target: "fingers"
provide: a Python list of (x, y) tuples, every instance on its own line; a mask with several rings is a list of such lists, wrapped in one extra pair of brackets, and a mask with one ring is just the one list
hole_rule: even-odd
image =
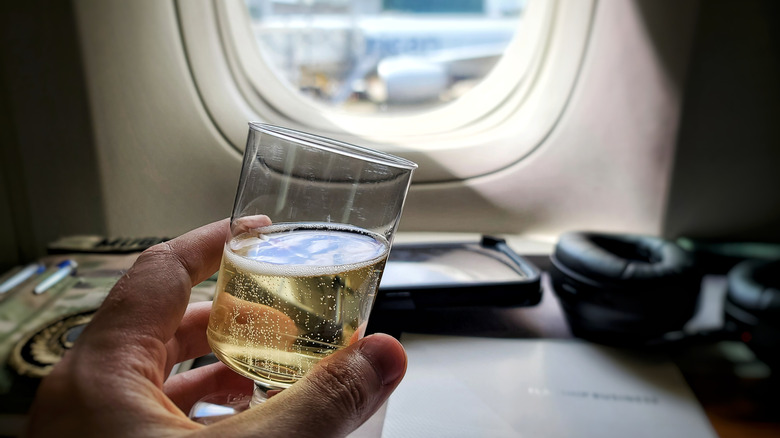
[(164, 344), (173, 336), (181, 320), (188, 302), (192, 285), (196, 284), (212, 275), (218, 268), (228, 229), (228, 220), (223, 220), (194, 230), (168, 242), (156, 245), (143, 252), (132, 267), (116, 284), (77, 343), (77, 348), (91, 345), (105, 356), (118, 355), (122, 357), (141, 356), (158, 367), (160, 376), (166, 361)]
[[(142, 253), (130, 269), (111, 290), (91, 322), (80, 336), (73, 349), (81, 359), (90, 362), (111, 363), (114, 371), (111, 375), (137, 376), (149, 381), (159, 388), (167, 376), (165, 372), (168, 359), (166, 344), (173, 336), (183, 317), (193, 285), (211, 276), (218, 268), (228, 229), (228, 220), (223, 220), (194, 230), (168, 242), (153, 246)], [(131, 373), (120, 373), (124, 370)]]
[(269, 217), (265, 215), (256, 215), (252, 216), (248, 216), (236, 219), (231, 226), (232, 228), (232, 235), (234, 236), (259, 228), (271, 225), (271, 221)]
[(244, 394), (251, 395), (253, 390), (253, 385), (252, 381), (236, 373), (220, 362), (194, 369), (183, 373), (172, 376), (164, 385), (163, 389), (166, 394), (185, 414), (189, 412), (195, 402), (208, 395), (224, 393), (234, 395)]
[(168, 375), (175, 364), (183, 361), (196, 358), (207, 354), (211, 351), (207, 340), (206, 333), (212, 302), (198, 302), (189, 305), (174, 336), (166, 344), (167, 351), (165, 375)]
[(359, 342), (324, 359), (303, 379), (258, 407), (220, 422), (203, 431), (210, 434), (241, 437), (258, 435), (261, 431), (264, 436), (287, 436), (293, 430), (298, 437), (315, 437), (344, 436), (356, 428), (371, 416), (386, 400), (401, 380), (406, 370), (406, 355), (400, 343), (388, 335), (377, 334), (364, 338)]

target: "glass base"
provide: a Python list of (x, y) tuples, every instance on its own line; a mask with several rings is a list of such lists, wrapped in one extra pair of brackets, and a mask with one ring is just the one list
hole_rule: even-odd
[(266, 401), (271, 395), (275, 394), (276, 390), (265, 386), (258, 382), (255, 382), (254, 389), (251, 399), (249, 403), (249, 407), (253, 407), (258, 405)]
[(258, 405), (264, 402), (271, 396), (277, 393), (279, 390), (266, 387), (255, 381), (254, 391), (252, 395), (223, 392), (210, 394), (197, 401), (192, 407), (189, 413), (189, 418), (201, 424), (208, 425), (242, 412), (250, 408)]

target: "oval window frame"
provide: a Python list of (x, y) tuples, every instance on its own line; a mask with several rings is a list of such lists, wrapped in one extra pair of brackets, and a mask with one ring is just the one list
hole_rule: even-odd
[[(518, 162), (541, 145), (562, 115), (573, 90), (585, 53), (591, 29), (596, 0), (565, 0), (529, 1), (521, 28), (493, 70), (473, 89), (457, 100), (425, 112), (407, 115), (353, 115), (320, 104), (295, 91), (264, 62), (251, 33), (249, 12), (241, 0), (178, 0), (176, 4), (182, 39), (197, 91), (211, 119), (224, 138), (239, 152), (243, 152), (247, 121), (260, 121), (306, 131), (400, 155), (419, 164), (414, 183), (450, 182), (487, 175)], [(522, 44), (524, 38), (537, 38), (537, 44)], [(247, 75), (246, 71), (258, 71), (262, 74)]]

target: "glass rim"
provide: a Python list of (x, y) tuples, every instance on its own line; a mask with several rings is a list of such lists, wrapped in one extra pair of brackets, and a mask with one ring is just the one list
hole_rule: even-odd
[(404, 169), (412, 171), (419, 166), (410, 160), (392, 154), (345, 142), (280, 126), (258, 122), (249, 122), (250, 129), (290, 141), (329, 151), (341, 155), (372, 162), (396, 168)]

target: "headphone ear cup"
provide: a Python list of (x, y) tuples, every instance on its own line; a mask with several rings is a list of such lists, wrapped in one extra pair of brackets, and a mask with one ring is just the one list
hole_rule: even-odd
[(760, 359), (764, 361), (773, 368), (780, 366), (780, 260), (771, 261), (761, 260), (748, 260), (738, 264), (731, 269), (728, 274), (728, 288), (724, 305), (724, 315), (727, 325), (736, 328), (741, 338)]
[(674, 243), (652, 236), (579, 232), (570, 232), (561, 236), (551, 257), (552, 267), (550, 272), (553, 288), (561, 304), (572, 332), (575, 336), (602, 343), (617, 345), (641, 345), (658, 338), (669, 332), (679, 330), (695, 313), (702, 276), (694, 269), (692, 256)]

